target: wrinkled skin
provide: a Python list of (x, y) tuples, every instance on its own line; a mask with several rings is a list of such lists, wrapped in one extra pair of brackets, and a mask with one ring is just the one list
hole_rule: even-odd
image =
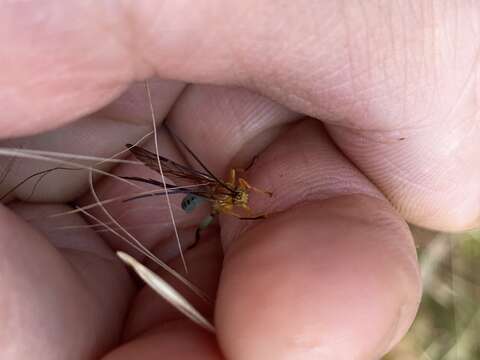
[[(191, 279), (216, 299), (214, 310), (190, 295), (200, 310), (215, 317), (216, 338), (192, 324), (148, 290), (139, 286), (115, 258), (112, 251), (126, 246), (112, 236), (87, 230), (71, 235), (52, 230), (64, 220), (37, 221), (35, 227), (20, 219), (64, 210), (67, 206), (14, 202), (0, 210), (0, 320), (0, 359), (85, 359), (89, 358), (122, 359), (377, 359), (400, 341), (415, 317), (421, 292), (415, 248), (405, 220), (436, 230), (460, 231), (479, 225), (479, 55), (480, 5), (472, 1), (361, 2), (327, 1), (201, 1), (69, 2), (52, 0), (41, 2), (2, 2), (0, 14), (0, 133), (3, 138), (37, 134), (82, 117), (80, 139), (74, 131), (34, 138), (47, 149), (55, 138), (62, 150), (109, 156), (147, 132), (150, 118), (142, 85), (132, 83), (156, 75), (152, 85), (159, 122), (169, 113), (169, 125), (217, 174), (224, 174), (233, 165), (243, 166), (257, 153), (260, 158), (246, 175), (251, 183), (274, 192), (273, 199), (252, 198), (252, 208), (272, 214), (262, 222), (243, 222), (225, 217), (220, 219), (221, 232), (212, 228), (187, 255)], [(164, 205), (160, 205), (159, 215), (149, 219), (157, 226), (135, 232), (162, 258), (171, 258), (172, 232)], [(43, 190), (43, 201), (87, 203), (86, 184), (72, 188), (68, 176), (47, 178), (51, 191)], [(99, 196), (105, 199), (117, 190), (118, 182), (107, 178), (96, 185)], [(200, 215), (179, 217), (180, 233), (190, 234)], [(161, 141), (161, 153), (181, 157), (171, 142)], [(126, 219), (130, 227), (149, 214)], [(172, 266), (181, 271), (181, 261), (172, 258)], [(114, 101), (127, 88), (127, 94)]]

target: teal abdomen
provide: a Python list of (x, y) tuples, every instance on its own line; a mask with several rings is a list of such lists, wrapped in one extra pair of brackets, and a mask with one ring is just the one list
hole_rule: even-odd
[(197, 196), (193, 194), (187, 194), (183, 199), (181, 203), (181, 206), (183, 210), (187, 213), (191, 213), (196, 207), (204, 201), (205, 200), (201, 197)]

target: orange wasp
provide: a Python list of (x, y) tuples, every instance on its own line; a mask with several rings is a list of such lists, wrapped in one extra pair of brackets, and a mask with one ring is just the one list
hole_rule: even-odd
[[(190, 213), (201, 203), (207, 201), (211, 203), (211, 213), (199, 225), (196, 232), (196, 240), (198, 240), (200, 232), (208, 227), (218, 214), (227, 214), (243, 220), (254, 220), (266, 218), (265, 214), (254, 216), (244, 216), (236, 211), (239, 209), (250, 215), (251, 210), (248, 204), (250, 190), (272, 197), (272, 193), (252, 186), (244, 179), (237, 176), (237, 169), (230, 169), (228, 181), (223, 181), (213, 174), (192, 151), (181, 140), (177, 139), (200, 166), (203, 170), (197, 170), (180, 164), (135, 145), (127, 144), (126, 146), (134, 156), (152, 170), (160, 173), (159, 162), (165, 175), (179, 183), (180, 185), (165, 184), (157, 180), (138, 177), (122, 176), (124, 179), (146, 183), (167, 189), (168, 194), (176, 194), (181, 193), (186, 194), (180, 205), (185, 212)], [(126, 201), (152, 196), (165, 195), (165, 189), (157, 193), (132, 197)], [(253, 165), (254, 159), (247, 169)]]

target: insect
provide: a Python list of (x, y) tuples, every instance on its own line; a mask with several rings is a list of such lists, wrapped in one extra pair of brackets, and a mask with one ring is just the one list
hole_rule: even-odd
[[(271, 197), (273, 194), (250, 185), (244, 178), (237, 176), (238, 169), (230, 169), (228, 180), (223, 181), (213, 174), (187, 146), (181, 140), (177, 139), (201, 167), (203, 171), (194, 169), (180, 164), (135, 145), (127, 144), (126, 146), (134, 156), (152, 170), (160, 173), (159, 162), (165, 175), (179, 183), (180, 185), (165, 184), (157, 180), (130, 176), (121, 177), (125, 179), (151, 184), (167, 189), (168, 194), (176, 194), (181, 193), (186, 194), (181, 203), (182, 209), (189, 214), (203, 202), (207, 201), (211, 203), (211, 212), (197, 227), (195, 238), (197, 242), (201, 231), (207, 228), (218, 214), (227, 214), (243, 220), (256, 220), (266, 218), (265, 214), (252, 216), (249, 204), (249, 192), (254, 191)], [(159, 195), (165, 195), (165, 190), (147, 195), (142, 195), (130, 198), (125, 201)], [(246, 216), (242, 215), (239, 210), (247, 214)], [(186, 185), (190, 187), (180, 187)], [(252, 163), (247, 169), (251, 167)]]

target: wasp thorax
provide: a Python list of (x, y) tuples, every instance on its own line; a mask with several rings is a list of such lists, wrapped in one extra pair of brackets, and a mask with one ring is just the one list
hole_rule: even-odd
[(239, 205), (248, 204), (249, 195), (247, 191), (238, 191), (235, 196), (235, 202), (234, 200), (235, 205)]

